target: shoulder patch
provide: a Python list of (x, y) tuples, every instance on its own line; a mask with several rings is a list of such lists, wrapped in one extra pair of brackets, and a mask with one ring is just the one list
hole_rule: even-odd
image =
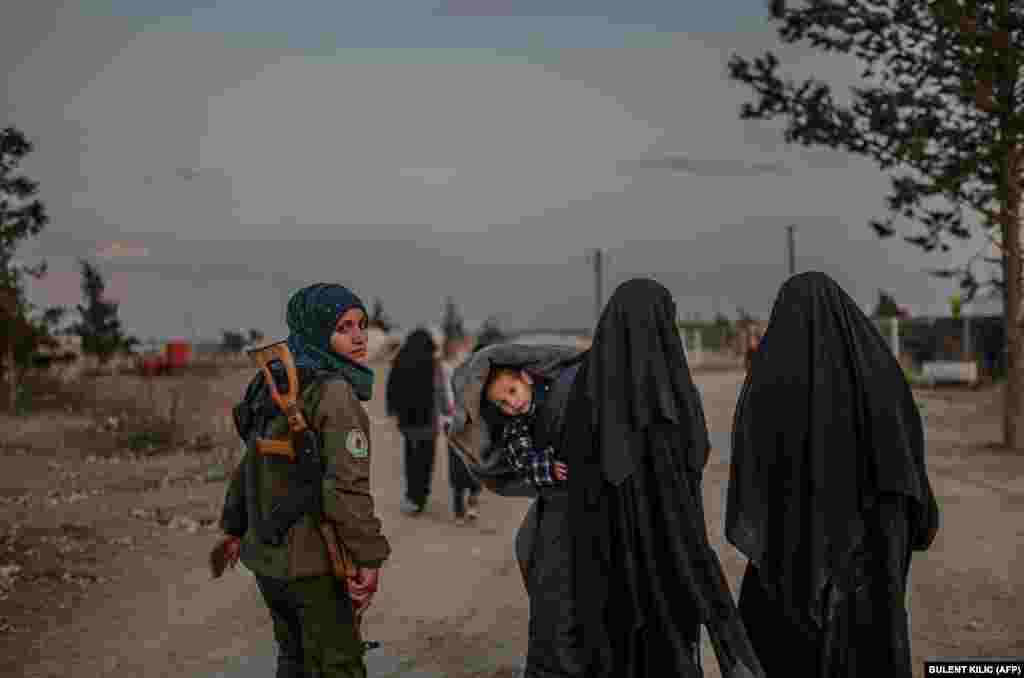
[(348, 431), (345, 441), (345, 447), (352, 457), (359, 459), (368, 457), (369, 453), (369, 442), (367, 437), (363, 430), (358, 428), (354, 428)]

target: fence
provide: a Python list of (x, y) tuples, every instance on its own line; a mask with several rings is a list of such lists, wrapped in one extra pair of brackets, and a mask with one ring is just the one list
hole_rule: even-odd
[(718, 369), (736, 369), (742, 365), (742, 354), (736, 350), (736, 333), (730, 326), (698, 323), (679, 323), (679, 331), (687, 353), (687, 360), (691, 368)]
[(1006, 373), (1004, 320), (999, 316), (965, 316), (960, 318), (873, 319), (879, 330), (901, 360), (917, 368), (924, 362), (943, 361), (976, 361), (984, 374), (997, 376)]
[(731, 347), (730, 342), (736, 331), (729, 325), (706, 323), (683, 322), (678, 324), (681, 335), (684, 339), (688, 351), (701, 350), (721, 351)]

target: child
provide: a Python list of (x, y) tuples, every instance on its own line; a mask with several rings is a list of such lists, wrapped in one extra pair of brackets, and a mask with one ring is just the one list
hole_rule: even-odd
[(503, 429), (500, 445), (510, 466), (515, 469), (522, 478), (537, 488), (554, 486), (567, 480), (567, 468), (564, 463), (556, 461), (553, 445), (538, 447), (534, 445), (534, 432), (539, 404), (543, 401), (550, 387), (546, 380), (537, 378), (528, 371), (509, 368), (494, 368), (489, 376), (485, 392), (488, 401), (508, 418)]
[[(462, 525), (479, 518), (479, 496), (482, 490), (481, 484), (472, 474), (449, 442), (447, 443), (448, 455), (449, 479), (451, 495), (451, 508), (456, 524)], [(442, 422), (445, 433), (449, 433), (455, 406), (454, 393), (451, 382), (457, 357), (457, 345), (453, 342), (445, 342), (444, 359), (441, 364), (444, 393)]]

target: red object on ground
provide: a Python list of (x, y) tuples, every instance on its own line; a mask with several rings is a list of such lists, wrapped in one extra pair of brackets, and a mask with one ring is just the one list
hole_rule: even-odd
[(163, 366), (164, 362), (162, 357), (153, 356), (142, 359), (141, 364), (142, 370), (146, 372), (159, 372)]
[(181, 368), (186, 366), (191, 356), (191, 345), (183, 341), (174, 341), (168, 343), (166, 347), (166, 352), (167, 366), (171, 368)]

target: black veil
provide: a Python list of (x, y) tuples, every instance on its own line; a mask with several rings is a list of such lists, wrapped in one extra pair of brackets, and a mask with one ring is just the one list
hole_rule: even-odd
[(681, 339), (677, 330), (675, 304), (668, 290), (654, 280), (632, 279), (619, 286), (605, 307), (597, 326), (588, 364), (586, 388), (595, 406), (602, 453), (601, 463), (606, 480), (617, 486), (630, 474), (638, 457), (644, 454), (643, 446), (633, 434), (642, 432), (655, 423), (673, 423), (685, 430), (687, 460), (693, 470), (701, 471), (707, 462), (710, 445), (700, 397), (691, 377)]
[(386, 405), (388, 412), (398, 417), (402, 426), (428, 426), (432, 423), (435, 412), (435, 385), (437, 364), (434, 357), (436, 346), (432, 336), (426, 329), (418, 328), (411, 333), (398, 351), (388, 376), (386, 387)]
[(866, 538), (865, 516), (882, 494), (899, 494), (910, 498), (911, 546), (919, 551), (928, 548), (938, 528), (938, 509), (926, 474), (922, 421), (903, 372), (881, 334), (840, 286), (822, 272), (807, 272), (791, 278), (782, 286), (768, 325), (743, 387), (734, 418), (731, 473), (727, 499), (726, 536), (756, 567), (775, 600), (794, 617), (822, 625), (824, 587)]
[(707, 539), (700, 482), (710, 447), (700, 397), (690, 375), (681, 341), (675, 326), (675, 305), (667, 289), (652, 280), (635, 279), (620, 285), (607, 304), (570, 395), (562, 444), (570, 471), (570, 532), (572, 536), (575, 601), (586, 661), (592, 674), (628, 678), (657, 675), (700, 676), (700, 625), (706, 625), (725, 677), (764, 675), (746, 635), (716, 554)]

